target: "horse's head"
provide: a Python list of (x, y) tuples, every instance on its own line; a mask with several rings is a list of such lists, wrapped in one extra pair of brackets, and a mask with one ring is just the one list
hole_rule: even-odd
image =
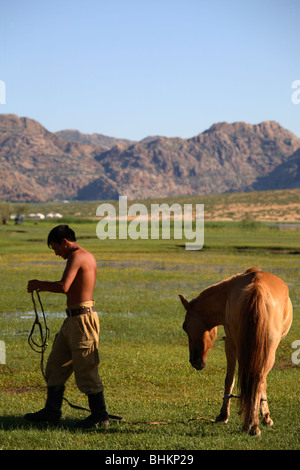
[(183, 325), (183, 330), (187, 333), (189, 341), (190, 362), (193, 367), (198, 370), (203, 369), (206, 365), (208, 351), (213, 346), (217, 333), (217, 327), (210, 328), (205, 321), (204, 317), (199, 309), (195, 304), (195, 302), (188, 302), (184, 296), (180, 294), (179, 297), (186, 310), (186, 316)]

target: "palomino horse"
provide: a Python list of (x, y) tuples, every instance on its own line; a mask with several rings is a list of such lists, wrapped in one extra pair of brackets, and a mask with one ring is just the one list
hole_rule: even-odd
[(252, 435), (260, 435), (258, 411), (260, 406), (263, 424), (272, 426), (273, 422), (270, 417), (266, 394), (266, 378), (275, 361), (275, 353), (280, 341), (289, 331), (292, 321), (293, 310), (287, 285), (279, 278), (269, 273), (258, 270), (250, 267), (245, 273), (239, 274), (207, 288), (196, 298), (188, 302), (182, 294), (180, 298), (186, 310), (186, 315), (183, 327), (187, 334), (189, 339), (190, 362), (193, 367), (201, 371), (205, 366), (209, 349), (213, 346), (217, 333), (217, 325), (224, 325), (226, 335), (225, 344), (225, 349), (227, 361), (227, 372), (225, 382), (225, 391), (220, 414), (216, 417), (216, 422), (227, 422), (230, 414), (230, 400), (234, 384), (234, 379), (236, 360), (238, 361), (238, 379), (241, 411), (244, 415), (244, 429)]

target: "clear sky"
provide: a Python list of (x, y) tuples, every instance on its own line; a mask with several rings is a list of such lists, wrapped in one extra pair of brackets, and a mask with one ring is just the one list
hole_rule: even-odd
[(85, 133), (100, 133), (111, 136), (139, 140), (149, 135), (189, 138), (205, 130), (214, 123), (242, 121), (253, 124), (273, 119), (300, 137), (300, 104), (292, 104), (292, 82), (300, 79), (300, 0), (10, 0), (0, 0), (0, 79), (6, 85), (6, 104), (0, 104), (0, 113), (13, 113), (37, 120), (49, 130), (77, 129)]

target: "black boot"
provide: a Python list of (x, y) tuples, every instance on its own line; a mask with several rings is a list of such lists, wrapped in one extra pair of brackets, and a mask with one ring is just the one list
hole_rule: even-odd
[(47, 388), (47, 400), (44, 408), (34, 413), (29, 413), (24, 416), (24, 418), (30, 421), (37, 422), (45, 422), (49, 424), (58, 424), (61, 416), (61, 408), (65, 386), (51, 386)]
[(74, 427), (84, 429), (91, 428), (95, 428), (100, 427), (109, 428), (109, 416), (107, 412), (103, 392), (99, 392), (98, 394), (88, 394), (88, 400), (91, 412), (91, 415), (84, 419), (78, 422)]

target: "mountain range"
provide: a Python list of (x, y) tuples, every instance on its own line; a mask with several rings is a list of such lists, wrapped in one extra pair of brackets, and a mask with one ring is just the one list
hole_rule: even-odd
[(101, 134), (84, 134), (76, 130), (64, 130), (57, 132), (50, 132), (35, 120), (11, 114), (0, 114), (0, 200), (30, 202), (44, 202), (54, 200), (92, 200), (96, 201), (118, 199), (119, 195), (124, 195), (131, 199), (166, 197), (292, 188), (300, 187), (300, 139), (274, 121), (266, 121), (253, 125), (242, 122), (213, 124), (210, 128), (196, 136), (186, 139), (176, 137), (150, 136), (140, 141), (135, 141), (105, 136)]

